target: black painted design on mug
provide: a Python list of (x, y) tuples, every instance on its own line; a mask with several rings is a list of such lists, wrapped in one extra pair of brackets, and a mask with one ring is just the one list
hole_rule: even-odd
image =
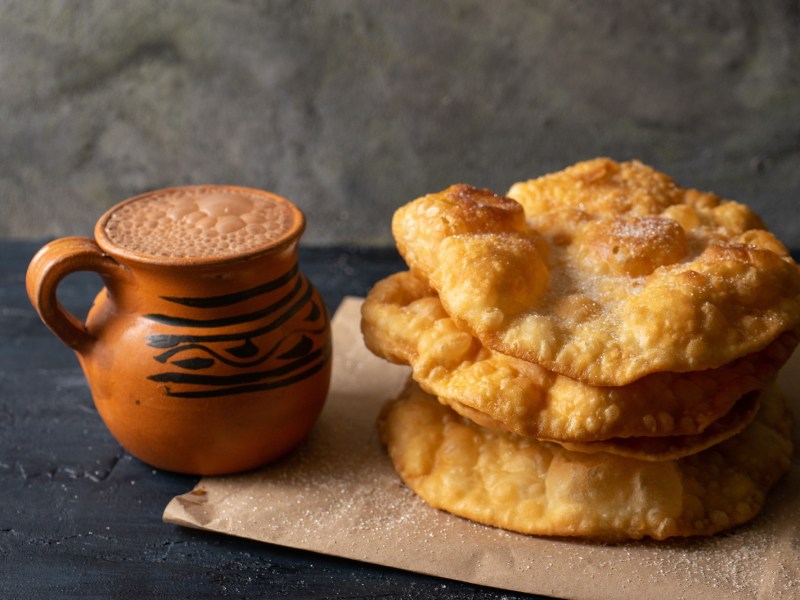
[(260, 336), (276, 329), (288, 321), (311, 300), (313, 289), (305, 278), (301, 276), (306, 288), (302, 295), (282, 313), (269, 322), (253, 330), (239, 333), (200, 335), (173, 335), (159, 334), (147, 336), (148, 346), (159, 348), (171, 348), (185, 342), (192, 342), (201, 343), (229, 341), (242, 341)]
[[(153, 359), (171, 370), (151, 374), (148, 379), (160, 383), (168, 396), (179, 398), (207, 398), (274, 389), (295, 383), (321, 370), (331, 360), (332, 348), (329, 337), (324, 335), (328, 327), (326, 312), (314, 298), (313, 288), (296, 267), (274, 280), (248, 290), (207, 298), (187, 298), (163, 297), (167, 301), (203, 310), (235, 305), (244, 300), (268, 294), (279, 295), (266, 306), (240, 314), (219, 318), (186, 318), (163, 314), (150, 314), (145, 317), (166, 328), (175, 327), (207, 330), (196, 334), (173, 334), (166, 332), (147, 336), (147, 346), (164, 350)], [(296, 316), (302, 320), (276, 340), (273, 333), (284, 327)], [(213, 329), (233, 327), (238, 325), (248, 327), (243, 331), (215, 333)]]
[(271, 281), (253, 288), (219, 296), (206, 297), (202, 298), (180, 297), (173, 297), (163, 296), (162, 299), (181, 305), (198, 308), (218, 308), (232, 305), (245, 300), (274, 291), (293, 279), (299, 272), (299, 267), (296, 262), (293, 267), (283, 275)]
[(213, 328), (230, 326), (250, 322), (269, 315), (287, 303), (291, 298), (297, 294), (304, 283), (303, 279), (297, 278), (295, 285), (286, 295), (272, 304), (260, 310), (245, 314), (222, 318), (208, 319), (192, 319), (176, 317), (160, 314), (148, 314), (144, 316), (151, 320), (168, 325), (181, 327), (196, 328)]

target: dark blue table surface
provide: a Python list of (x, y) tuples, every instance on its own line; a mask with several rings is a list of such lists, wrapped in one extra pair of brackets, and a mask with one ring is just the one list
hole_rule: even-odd
[[(24, 277), (28, 262), (42, 243), (0, 241), (0, 598), (381, 598), (510, 599), (531, 597), (272, 545), (174, 526), (160, 520), (164, 507), (173, 496), (191, 490), (198, 478), (154, 470), (123, 451), (106, 430), (97, 413), (75, 356), (44, 327), (26, 299)], [(345, 295), (363, 295), (378, 279), (405, 267), (393, 249), (311, 248), (301, 250), (301, 267), (318, 288), (332, 312)], [(99, 279), (87, 273), (69, 276), (58, 289), (61, 302), (76, 314), (84, 315), (99, 287)]]

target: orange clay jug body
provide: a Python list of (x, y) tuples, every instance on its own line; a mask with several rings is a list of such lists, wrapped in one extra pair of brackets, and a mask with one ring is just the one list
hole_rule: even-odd
[[(107, 211), (95, 227), (95, 240), (65, 237), (43, 247), (31, 262), (26, 283), (32, 303), (51, 330), (76, 351), (100, 415), (121, 446), (145, 462), (166, 470), (197, 474), (223, 474), (254, 468), (284, 455), (304, 439), (318, 417), (326, 397), (331, 373), (331, 336), (327, 309), (314, 287), (299, 270), (296, 247), (304, 227), (304, 216), (291, 202), (266, 192), (230, 186), (196, 186), (156, 191), (127, 201)], [(99, 272), (105, 284), (83, 324), (59, 305), (54, 292), (65, 275), (82, 269)]]

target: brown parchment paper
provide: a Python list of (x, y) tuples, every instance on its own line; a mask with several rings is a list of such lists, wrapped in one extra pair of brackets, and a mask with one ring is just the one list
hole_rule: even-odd
[[(384, 401), (398, 394), (408, 374), (407, 368), (388, 364), (372, 355), (363, 344), (359, 328), (361, 300), (348, 297), (334, 316), (334, 369), (331, 391), (322, 415), (307, 441), (288, 457), (261, 470), (235, 476), (203, 478), (191, 492), (173, 498), (162, 515), (166, 522), (509, 590), (578, 599), (710, 598), (800, 598), (800, 463), (796, 457), (788, 476), (773, 490), (761, 515), (748, 525), (714, 537), (662, 542), (647, 541), (608, 545), (577, 540), (529, 537), (473, 523), (428, 507), (400, 483), (378, 439), (374, 421)], [(796, 353), (782, 372), (782, 387), (790, 396), (796, 415), (800, 415), (800, 355)]]

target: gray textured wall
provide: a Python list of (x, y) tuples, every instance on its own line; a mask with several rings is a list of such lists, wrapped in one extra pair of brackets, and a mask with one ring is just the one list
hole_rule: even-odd
[(96, 218), (114, 202), (153, 188), (190, 183), (235, 183), (269, 189), (293, 199), (309, 216), (305, 244), (340, 243), (389, 244), (389, 218), (395, 207), (417, 196), (462, 181), (504, 192), (512, 183), (597, 155), (641, 159), (673, 175), (679, 182), (750, 203), (787, 244), (800, 249), (800, 5), (798, 1), (609, 2), (444, 0), (112, 1), (5, 0), (0, 7), (0, 237), (39, 237), (89, 233)]

